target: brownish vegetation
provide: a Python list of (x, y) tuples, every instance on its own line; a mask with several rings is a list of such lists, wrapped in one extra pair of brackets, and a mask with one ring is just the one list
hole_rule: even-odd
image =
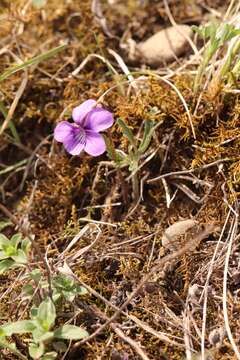
[[(236, 345), (240, 347), (239, 266), (238, 209), (240, 177), (239, 150), (240, 105), (239, 92), (221, 91), (213, 101), (207, 91), (202, 91), (196, 99), (192, 90), (194, 62), (178, 73), (178, 68), (187, 61), (188, 55), (149, 73), (139, 61), (130, 59), (127, 48), (121, 45), (127, 37), (139, 42), (170, 24), (163, 1), (130, 1), (102, 2), (102, 18), (95, 13), (90, 1), (49, 0), (44, 8), (36, 9), (28, 2), (20, 0), (9, 3), (1, 0), (1, 21), (0, 74), (15, 62), (28, 59), (65, 42), (67, 47), (52, 58), (14, 74), (1, 83), (1, 99), (9, 110), (25, 75), (27, 83), (12, 117), (20, 138), (19, 144), (8, 129), (1, 135), (0, 154), (1, 202), (35, 238), (35, 244), (47, 255), (51, 271), (55, 272), (65, 259), (78, 280), (88, 286), (89, 294), (70, 306), (58, 321), (70, 320), (77, 307), (76, 324), (82, 324), (91, 335), (121, 308), (122, 312), (94, 338), (70, 345), (66, 359), (139, 359), (168, 360), (189, 359), (187, 351), (192, 351), (192, 359), (197, 359), (201, 351), (202, 327), (205, 321), (204, 339), (206, 359), (237, 359), (225, 328), (224, 305), (226, 301), (229, 326)], [(118, 117), (125, 121), (138, 138), (144, 120), (152, 120), (159, 124), (137, 174), (141, 190), (141, 199), (133, 199), (130, 173), (127, 168), (115, 169), (106, 154), (97, 159), (89, 156), (71, 157), (52, 138), (53, 127), (61, 120), (70, 118), (72, 108), (88, 98), (97, 99), (105, 93), (103, 104)], [(219, 1), (169, 1), (171, 14), (177, 23), (198, 24), (208, 18), (210, 9), (223, 14), (229, 4)], [(1, 322), (18, 319), (25, 307), (20, 305), (16, 314), (15, 304), (19, 302), (24, 281), (16, 270), (0, 276), (0, 304)], [(192, 230), (178, 237), (178, 244), (173, 250), (162, 247), (162, 234), (171, 225), (185, 219), (195, 219), (198, 225)], [(112, 49), (120, 55), (134, 75), (137, 87), (130, 87), (119, 65), (107, 49)], [(108, 133), (115, 148), (127, 151), (129, 145), (116, 124)], [(98, 54), (115, 68), (118, 74), (114, 74), (106, 63), (93, 55), (77, 72), (77, 68), (90, 54)], [(82, 229), (82, 235), (70, 249), (65, 251), (72, 239)], [(23, 165), (1, 174), (1, 170), (18, 163), (27, 160)], [(225, 279), (223, 275), (225, 265), (228, 271), (226, 300), (224, 294)], [(4, 359), (14, 359), (14, 355), (2, 350)], [(14, 233), (14, 227), (5, 228), (6, 235)], [(182, 94), (188, 108), (189, 114), (176, 89)], [(163, 80), (168, 73), (173, 87)], [(147, 156), (155, 153), (153, 157), (144, 163)], [(121, 307), (134, 292), (132, 299)], [(226, 263), (228, 250), (231, 255)]]

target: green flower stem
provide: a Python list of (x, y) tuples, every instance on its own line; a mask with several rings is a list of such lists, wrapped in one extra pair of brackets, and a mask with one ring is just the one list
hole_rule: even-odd
[(225, 62), (220, 70), (220, 78), (222, 78), (227, 75), (230, 71), (230, 67), (232, 63), (232, 62), (240, 50), (240, 39), (237, 39), (230, 52)]
[(213, 56), (217, 50), (217, 45), (211, 44), (206, 49), (204, 52), (203, 59), (203, 60), (198, 69), (198, 71), (194, 81), (194, 84), (193, 89), (195, 94), (196, 94), (199, 88), (203, 75), (204, 71), (208, 65)]
[(234, 78), (238, 78), (238, 77), (240, 73), (240, 59), (235, 65), (232, 71), (232, 74)]
[[(240, 71), (240, 60), (238, 61), (237, 61), (233, 68), (231, 72), (233, 76), (231, 77), (236, 78), (238, 78)], [(240, 38), (236, 43), (233, 50), (234, 52), (235, 57), (240, 50)], [(230, 82), (232, 82), (231, 79)]]
[(210, 84), (209, 88), (211, 93), (213, 93), (217, 94), (221, 86), (221, 83), (224, 78), (228, 75), (228, 82), (232, 85), (234, 81), (235, 76), (234, 75), (234, 70), (237, 64), (235, 66), (233, 70), (231, 72), (232, 61), (233, 63), (234, 59), (237, 55), (240, 49), (240, 39), (237, 39), (228, 52), (228, 53), (223, 61), (222, 65), (216, 73), (213, 78)]
[(136, 172), (132, 177), (132, 182), (133, 194), (134, 200), (137, 204), (137, 202), (139, 198), (139, 184), (138, 175)]

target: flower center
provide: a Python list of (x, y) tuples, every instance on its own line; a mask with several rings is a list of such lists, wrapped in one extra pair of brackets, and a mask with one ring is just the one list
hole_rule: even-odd
[(85, 130), (81, 127), (79, 126), (76, 133), (75, 137), (78, 142), (82, 144), (85, 144), (86, 140), (86, 134)]

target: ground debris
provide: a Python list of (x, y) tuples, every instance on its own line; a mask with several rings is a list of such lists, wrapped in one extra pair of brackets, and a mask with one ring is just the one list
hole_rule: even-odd
[[(0, 150), (0, 199), (22, 225), (25, 220), (40, 251), (47, 256), (51, 271), (63, 267), (65, 261), (75, 276), (92, 290), (83, 300), (70, 305), (59, 321), (72, 314), (79, 305), (76, 324), (84, 324), (90, 335), (111, 318), (136, 290), (146, 276), (150, 275), (117, 318), (98, 335), (84, 344), (73, 343), (66, 360), (87, 359), (137, 360), (144, 357), (153, 360), (177, 360), (186, 358), (186, 349), (189, 344), (193, 359), (200, 359), (204, 300), (207, 295), (205, 343), (205, 358), (220, 360), (234, 359), (234, 353), (225, 331), (222, 304), (224, 263), (240, 196), (240, 167), (239, 154), (240, 102), (239, 93), (221, 92), (213, 102), (205, 90), (195, 102), (192, 89), (195, 63), (188, 64), (187, 40), (181, 36), (181, 42), (173, 49), (161, 42), (167, 28), (176, 41), (179, 35), (175, 26), (170, 28), (169, 14), (163, 1), (80, 1), (50, 0), (40, 9), (34, 8), (30, 2), (18, 0), (11, 4), (0, 0), (1, 24), (0, 73), (19, 62), (35, 56), (63, 43), (67, 43), (67, 48), (56, 56), (22, 71), (17, 72), (1, 83), (1, 98), (7, 110), (11, 107), (23, 78), (27, 74), (28, 82), (12, 118), (21, 141), (17, 141), (10, 129), (6, 129), (1, 139)], [(99, 158), (87, 156), (71, 157), (52, 138), (53, 129), (59, 121), (70, 120), (72, 108), (89, 98), (100, 99), (103, 105), (130, 128), (136, 140), (140, 142), (143, 130), (143, 120), (153, 122), (157, 127), (149, 147), (140, 160), (137, 172), (141, 192), (137, 204), (133, 201), (131, 175), (128, 166), (116, 169), (106, 153)], [(0, 303), (1, 323), (8, 319), (17, 320), (30, 309), (31, 304), (20, 303), (21, 289), (26, 280), (25, 274), (12, 271), (0, 275)], [(175, 0), (168, 1), (170, 13), (183, 31), (191, 38), (190, 25), (200, 23), (204, 14), (222, 13), (226, 2), (221, 0), (194, 2)], [(227, 289), (227, 303), (229, 322), (234, 339), (239, 347), (239, 272), (239, 236), (234, 237), (228, 270)], [(116, 124), (108, 133), (109, 139), (121, 154), (129, 152), (129, 143)], [(130, 60), (126, 51), (129, 38), (137, 43), (143, 59)], [(110, 54), (109, 48), (119, 55), (134, 80), (135, 87), (122, 72), (122, 68)], [(194, 140), (183, 98), (186, 103), (196, 135)], [(2, 230), (7, 235), (12, 235), (16, 229), (10, 225)], [(3, 350), (4, 359), (16, 359), (9, 352)], [(209, 283), (206, 282), (213, 257), (214, 261)], [(178, 58), (166, 66), (165, 62), (172, 61), (172, 49)], [(182, 251), (184, 246), (185, 251), (175, 258), (171, 258), (174, 252)], [(161, 265), (169, 255), (171, 261), (165, 266)], [(160, 71), (153, 71), (152, 66), (158, 66)], [(1, 125), (5, 119), (1, 112)]]

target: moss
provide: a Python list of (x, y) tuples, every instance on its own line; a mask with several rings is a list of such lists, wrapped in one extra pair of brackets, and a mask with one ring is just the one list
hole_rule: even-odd
[[(68, 254), (73, 255), (85, 248), (83, 255), (70, 265), (78, 277), (107, 299), (122, 304), (152, 265), (162, 257), (164, 252), (161, 243), (162, 232), (171, 224), (181, 219), (196, 218), (202, 226), (212, 224), (220, 227), (224, 224), (228, 210), (226, 198), (231, 206), (239, 197), (240, 192), (239, 129), (240, 99), (238, 94), (226, 94), (222, 91), (212, 102), (207, 93), (203, 93), (197, 109), (192, 92), (192, 76), (185, 73), (171, 78), (172, 82), (182, 94), (188, 105), (196, 135), (194, 141), (188, 116), (181, 100), (174, 89), (153, 75), (147, 77), (138, 93), (129, 90), (129, 84), (123, 83), (124, 94), (116, 87), (117, 81), (106, 66), (100, 60), (92, 58), (75, 77), (71, 74), (89, 53), (102, 54), (109, 58), (106, 48), (112, 48), (120, 53), (117, 40), (109, 37), (103, 32), (90, 10), (90, 0), (82, 2), (51, 0), (45, 10), (32, 10), (22, 17), (23, 31), (18, 37), (22, 58), (28, 58), (39, 53), (39, 48), (45, 50), (55, 46), (62, 40), (68, 40), (69, 44), (65, 52), (38, 65), (35, 70), (29, 68), (27, 87), (13, 117), (24, 146), (16, 148), (7, 135), (1, 143), (1, 156), (5, 165), (14, 164), (16, 160), (24, 159), (36, 150), (38, 159), (28, 169), (28, 175), (23, 190), (19, 186), (23, 176), (13, 173), (5, 188), (5, 197), (8, 205), (20, 220), (24, 214), (31, 225), (31, 230), (39, 247), (44, 251), (47, 245), (52, 245), (49, 254), (51, 265), (59, 262), (58, 256), (85, 224), (80, 218), (88, 217), (107, 224), (99, 226), (101, 230), (101, 238), (87, 251), (86, 247), (94, 242), (98, 228), (94, 227), (80, 238)], [(76, 159), (68, 156), (60, 144), (53, 144), (50, 136), (40, 148), (35, 149), (43, 139), (52, 134), (55, 124), (63, 119), (70, 119), (72, 107), (89, 98), (97, 98), (111, 88), (104, 98), (104, 105), (127, 123), (136, 137), (141, 138), (144, 119), (160, 124), (150, 145), (149, 151), (157, 150), (154, 157), (138, 171), (139, 180), (145, 178), (141, 203), (131, 215), (133, 204), (131, 183), (126, 181), (130, 171), (126, 168), (121, 169), (123, 183), (115, 169), (108, 168), (106, 164), (99, 170), (99, 162), (109, 160), (106, 154), (96, 159), (85, 155)], [(213, 255), (218, 235), (214, 233), (202, 242), (194, 253), (185, 255), (161, 274), (157, 273), (126, 309), (158, 331), (183, 338), (185, 332), (173, 321), (182, 315), (190, 284), (197, 281), (204, 287), (205, 269)], [(157, 3), (148, 2), (141, 8), (135, 0), (126, 2), (119, 1), (114, 8), (103, 2), (102, 6), (110, 31), (120, 38), (128, 25), (134, 38), (139, 41), (168, 24), (165, 10)], [(77, 350), (76, 358), (95, 359), (97, 355), (103, 359), (113, 359), (114, 350), (122, 356), (127, 353), (130, 359), (137, 358), (132, 349), (107, 328), (100, 336)], [(129, 327), (125, 332), (143, 345), (150, 358), (156, 359), (160, 356), (175, 360), (184, 358), (183, 350), (155, 338), (142, 329)], [(209, 300), (206, 340), (211, 328), (223, 322), (218, 299), (222, 292), (222, 263), (216, 265), (211, 280), (211, 287), (218, 295)], [(95, 305), (111, 317), (113, 310), (101, 301), (90, 295), (84, 299), (85, 309), (76, 321), (86, 325), (91, 333), (99, 325), (97, 316), (90, 316), (86, 308)], [(192, 179), (168, 176), (166, 180), (170, 195), (176, 195), (169, 209), (166, 205), (166, 191), (161, 181), (146, 182), (160, 174), (175, 172), (184, 169), (194, 169)], [(196, 6), (191, 7), (188, 1), (176, 1), (170, 4), (175, 21), (192, 19), (199, 10)], [(13, 100), (22, 78), (20, 71), (2, 83), (1, 90), (8, 108)], [(129, 144), (115, 125), (109, 132), (115, 147), (127, 152)], [(0, 24), (3, 37), (7, 34), (15, 16), (21, 14), (22, 2), (17, 0), (15, 10), (11, 7), (7, 11), (11, 15), (5, 24)], [(176, 184), (182, 184), (202, 199), (209, 188), (198, 181), (206, 181), (213, 186), (203, 203), (194, 201), (185, 193), (177, 189)], [(229, 359), (234, 355), (226, 339), (220, 349), (213, 349), (216, 359)], [(5, 298), (0, 309), (3, 314), (20, 292), (21, 283), (14, 285), (15, 296)], [(236, 313), (240, 312), (236, 299), (230, 299), (235, 312), (228, 314), (233, 332), (237, 329)], [(1, 294), (9, 288), (17, 274), (11, 271), (7, 276), (1, 278)], [(0, 70), (4, 70), (13, 60), (5, 53), (1, 55)], [(219, 159), (229, 159), (220, 166), (200, 168)], [(196, 309), (195, 318), (197, 326), (201, 328), (202, 314), (200, 309)], [(127, 187), (127, 201), (122, 197), (121, 187)], [(18, 53), (15, 43), (9, 45), (12, 51)], [(199, 342), (193, 341), (196, 351), (200, 350)], [(229, 284), (234, 291), (234, 284), (231, 278)], [(123, 315), (119, 321), (125, 323), (126, 319)], [(202, 278), (198, 276), (201, 268), (203, 273)], [(191, 329), (193, 336), (197, 337), (195, 330)]]

